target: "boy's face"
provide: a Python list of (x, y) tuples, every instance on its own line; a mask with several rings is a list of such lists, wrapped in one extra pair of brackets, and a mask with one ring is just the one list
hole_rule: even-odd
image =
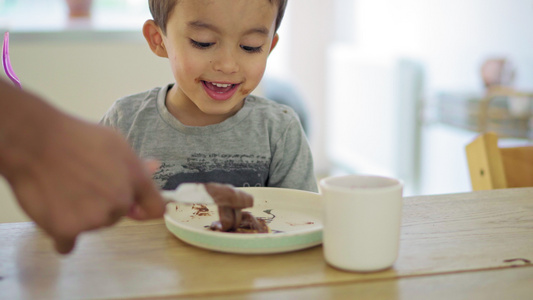
[[(177, 85), (177, 103), (183, 108), (188, 105), (201, 114), (228, 117), (232, 115), (242, 107), (244, 98), (256, 88), (264, 73), (268, 55), (277, 41), (277, 36), (274, 37), (275, 20), (277, 15), (277, 7), (267, 0), (180, 0), (169, 17), (163, 42)], [(185, 104), (192, 101), (193, 106)]]

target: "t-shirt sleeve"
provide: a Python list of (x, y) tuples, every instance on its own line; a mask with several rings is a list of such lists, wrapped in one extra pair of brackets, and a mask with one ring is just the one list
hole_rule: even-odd
[(116, 128), (117, 126), (117, 116), (116, 105), (112, 105), (108, 110), (103, 116), (99, 122), (100, 125)]
[(313, 160), (308, 141), (299, 121), (295, 116), (291, 121), (279, 139), (275, 144), (270, 170), (268, 186), (274, 187), (289, 188), (318, 192), (317, 182), (315, 177), (314, 170)]

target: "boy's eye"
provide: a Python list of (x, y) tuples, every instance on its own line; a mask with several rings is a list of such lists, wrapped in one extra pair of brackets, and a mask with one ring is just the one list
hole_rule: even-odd
[(245, 51), (251, 53), (258, 53), (262, 51), (262, 47), (261, 46), (259, 47), (254, 47), (241, 45), (241, 48)]
[(214, 44), (215, 43), (211, 43), (199, 42), (192, 39), (190, 39), (190, 41), (192, 45), (193, 46), (200, 49), (204, 49), (208, 48)]

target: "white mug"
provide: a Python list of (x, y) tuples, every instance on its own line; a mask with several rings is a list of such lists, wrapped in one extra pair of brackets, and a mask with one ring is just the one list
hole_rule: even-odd
[(348, 175), (321, 179), (320, 184), (324, 205), (324, 220), (323, 243), (324, 255), (327, 263), (334, 267), (347, 271), (368, 272), (383, 270), (392, 266), (397, 258), (399, 249), (399, 242), (401, 222), (403, 181), (397, 179), (380, 176), (366, 175)]

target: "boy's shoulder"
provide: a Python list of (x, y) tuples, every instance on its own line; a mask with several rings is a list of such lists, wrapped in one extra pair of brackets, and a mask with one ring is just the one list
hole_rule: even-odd
[(149, 103), (155, 105), (158, 95), (162, 88), (160, 86), (155, 88), (142, 92), (125, 96), (116, 100), (113, 106), (117, 110), (121, 111), (125, 110), (130, 111), (138, 110), (140, 107), (144, 106)]
[(121, 128), (128, 128), (136, 117), (138, 117), (141, 112), (149, 112), (142, 115), (148, 117), (155, 114), (153, 113), (157, 111), (157, 100), (163, 88), (159, 87), (142, 92), (126, 96), (116, 100), (106, 113), (104, 115), (99, 123), (109, 126)]

